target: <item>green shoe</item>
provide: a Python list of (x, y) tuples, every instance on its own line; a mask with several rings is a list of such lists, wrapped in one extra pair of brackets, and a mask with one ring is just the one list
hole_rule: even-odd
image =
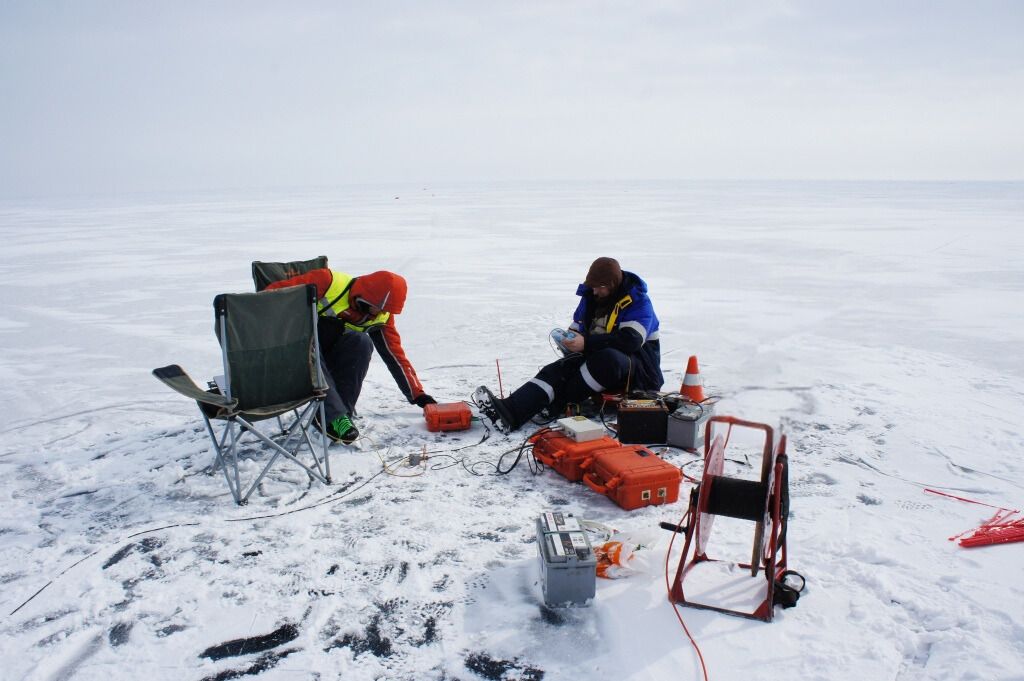
[(335, 418), (328, 426), (326, 430), (329, 437), (335, 441), (339, 441), (347, 445), (352, 444), (359, 436), (358, 430), (352, 422), (349, 416), (347, 415)]

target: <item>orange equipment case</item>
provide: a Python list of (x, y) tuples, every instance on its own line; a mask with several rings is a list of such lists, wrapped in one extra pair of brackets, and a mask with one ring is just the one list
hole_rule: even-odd
[(619, 443), (615, 440), (605, 436), (590, 441), (578, 442), (557, 431), (549, 430), (542, 430), (531, 437), (529, 441), (533, 444), (533, 455), (540, 462), (552, 468), (570, 481), (575, 482), (582, 480), (583, 472), (580, 468), (580, 463), (598, 450), (617, 447)]
[(648, 506), (677, 502), (682, 475), (680, 469), (666, 462), (642, 445), (628, 445), (595, 451), (592, 457), (582, 462), (580, 466), (584, 471), (583, 482), (594, 491), (604, 495), (625, 510), (632, 510)]
[(472, 414), (469, 406), (464, 402), (441, 404), (428, 404), (423, 410), (429, 432), (467, 430), (471, 424)]

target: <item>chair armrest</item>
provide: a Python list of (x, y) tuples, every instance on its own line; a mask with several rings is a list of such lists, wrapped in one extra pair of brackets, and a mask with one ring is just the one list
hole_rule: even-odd
[(223, 395), (204, 390), (197, 385), (179, 365), (170, 365), (152, 370), (154, 376), (169, 387), (184, 396), (200, 402), (224, 409), (233, 410), (237, 407), (237, 400), (229, 399)]

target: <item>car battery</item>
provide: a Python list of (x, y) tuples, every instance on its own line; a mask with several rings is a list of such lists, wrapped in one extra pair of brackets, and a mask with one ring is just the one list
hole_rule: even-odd
[(618, 437), (621, 443), (654, 444), (662, 444), (666, 443), (668, 410), (660, 400), (643, 399), (639, 400), (629, 399), (621, 402), (618, 408)]
[(583, 482), (594, 491), (604, 495), (625, 510), (632, 510), (646, 506), (673, 503), (678, 500), (679, 489), (682, 477), (680, 469), (664, 461), (644, 446), (629, 445), (610, 449), (596, 451), (591, 459), (582, 462), (581, 467), (584, 471)]
[(582, 442), (578, 442), (562, 432), (543, 430), (528, 439), (533, 445), (533, 455), (537, 460), (553, 469), (570, 481), (579, 482), (582, 478), (583, 474), (579, 464), (598, 450), (619, 446), (618, 441), (606, 436)]
[(690, 402), (683, 402), (668, 417), (667, 437), (666, 441), (669, 445), (693, 452), (702, 449), (704, 441), (704, 433), (707, 421), (713, 414), (714, 406)]
[(545, 604), (550, 607), (572, 604), (583, 604), (595, 596), (597, 558), (590, 545), (589, 540), (578, 519), (571, 513), (549, 511), (541, 514), (536, 522), (536, 539), (540, 556), (542, 590)]
[(429, 404), (424, 407), (423, 412), (429, 432), (466, 430), (471, 426), (472, 414), (469, 405), (464, 402), (436, 404)]

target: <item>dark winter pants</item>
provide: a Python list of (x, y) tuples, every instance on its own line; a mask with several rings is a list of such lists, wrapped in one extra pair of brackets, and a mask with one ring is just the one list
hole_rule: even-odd
[(619, 392), (624, 389), (630, 376), (631, 360), (629, 356), (615, 349), (608, 348), (586, 355), (571, 355), (543, 367), (536, 376), (511, 394), (506, 403), (520, 426), (539, 412), (546, 406), (551, 405), (550, 412), (559, 412), (568, 404), (582, 401), (595, 393), (608, 392)]
[(328, 423), (340, 416), (355, 414), (356, 403), (359, 397), (373, 351), (372, 340), (364, 333), (348, 330), (339, 329), (337, 325), (320, 324), (318, 336), (321, 346), (321, 364), (329, 388), (325, 400), (325, 414)]

